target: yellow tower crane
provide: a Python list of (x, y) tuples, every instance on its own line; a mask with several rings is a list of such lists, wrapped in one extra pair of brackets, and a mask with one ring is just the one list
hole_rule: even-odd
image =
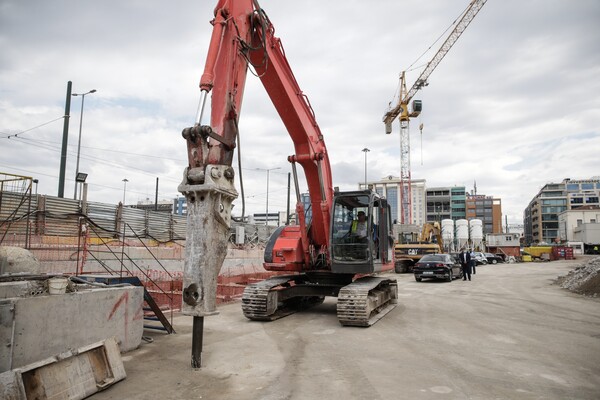
[(411, 89), (407, 91), (406, 85), (405, 70), (400, 75), (400, 91), (398, 104), (394, 108), (387, 111), (383, 118), (386, 134), (390, 134), (392, 130), (392, 123), (398, 116), (400, 123), (400, 155), (401, 163), (400, 186), (401, 214), (400, 223), (405, 224), (412, 224), (412, 206), (410, 154), (409, 119), (419, 115), (422, 109), (422, 102), (414, 99), (409, 110), (409, 104), (416, 92), (423, 87), (428, 85), (427, 79), (452, 47), (483, 6), (487, 0), (472, 0), (469, 5), (461, 15), (460, 19), (450, 34), (415, 82)]

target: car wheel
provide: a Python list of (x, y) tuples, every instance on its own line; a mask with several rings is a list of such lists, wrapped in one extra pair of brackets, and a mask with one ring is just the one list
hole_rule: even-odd
[(450, 269), (449, 274), (446, 278), (446, 279), (448, 282), (452, 282), (453, 278), (453, 274), (451, 270)]
[(415, 276), (415, 280), (418, 282), (421, 282), (422, 280), (422, 278)]
[(493, 264), (497, 264), (498, 261), (495, 259), (494, 259), (490, 262)]

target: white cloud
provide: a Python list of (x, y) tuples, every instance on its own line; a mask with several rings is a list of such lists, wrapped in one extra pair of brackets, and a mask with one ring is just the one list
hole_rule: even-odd
[[(57, 194), (63, 121), (57, 121), (8, 140), (6, 136), (43, 124), (63, 115), (67, 80), (73, 81), (73, 92), (98, 91), (85, 99), (80, 169), (89, 172), (90, 200), (116, 203), (122, 199), (123, 178), (128, 178), (128, 201), (153, 197), (156, 177), (160, 177), (160, 197), (175, 197), (187, 156), (181, 130), (193, 122), (199, 95), (198, 87), (210, 38), (214, 2), (107, 1), (98, 3), (64, 0), (45, 2), (6, 0), (0, 4), (0, 171), (38, 177), (40, 193)], [(423, 114), (411, 124), (412, 178), (427, 179), (429, 186), (465, 185), (469, 191), (476, 179), (479, 193), (500, 197), (509, 222), (519, 222), (529, 201), (546, 182), (600, 175), (597, 153), (600, 146), (600, 29), (600, 4), (592, 0), (580, 0), (576, 6), (566, 0), (489, 1), (430, 78), (430, 84), (416, 96), (424, 102)], [(322, 1), (286, 2), (262, 0), (303, 92), (308, 95), (325, 139), (332, 165), (334, 185), (353, 190), (364, 178), (364, 147), (368, 147), (368, 179), (400, 174), (398, 126), (393, 135), (385, 135), (381, 118), (398, 85), (398, 75), (433, 43), (469, 2), (423, 1)], [(269, 208), (286, 209), (288, 158), (295, 149), (259, 80), (249, 74), (240, 121), (247, 212), (263, 212), (266, 201), (266, 172), (255, 169), (282, 168), (270, 173)], [(72, 98), (66, 193), (72, 193), (79, 125), (80, 96)], [(417, 78), (419, 71), (408, 72), (409, 85)], [(432, 57), (441, 40), (417, 65)], [(417, 126), (424, 123), (422, 149)], [(301, 174), (301, 189), (307, 187)], [(238, 199), (235, 212), (242, 210)]]

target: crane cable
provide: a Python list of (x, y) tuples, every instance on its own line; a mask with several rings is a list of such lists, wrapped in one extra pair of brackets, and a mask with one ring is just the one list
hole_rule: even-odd
[(469, 4), (456, 18), (446, 29), (445, 31), (441, 33), (437, 39), (407, 68), (407, 72), (416, 69), (421, 67), (419, 66), (412, 69), (411, 68), (412, 66), (423, 57), (426, 53), (430, 51), (433, 46), (443, 37), (445, 37), (446, 33), (457, 24), (457, 23), (467, 11), (472, 3), (469, 3)]
[[(438, 37), (422, 54), (413, 61), (405, 71), (407, 72), (422, 68), (428, 64), (421, 64), (413, 68), (414, 64), (418, 62), (424, 55), (428, 53), (431, 49), (441, 38), (445, 36), (448, 31), (456, 25), (459, 20), (460, 20), (470, 7), (471, 2), (455, 19)], [(396, 100), (396, 96), (399, 96), (400, 88), (400, 82), (399, 82), (394, 93), (392, 100), (389, 104), (390, 108), (392, 103)]]

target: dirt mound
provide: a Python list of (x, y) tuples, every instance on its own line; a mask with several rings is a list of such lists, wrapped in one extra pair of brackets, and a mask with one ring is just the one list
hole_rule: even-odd
[(30, 251), (19, 247), (4, 246), (0, 246), (0, 274), (21, 273), (40, 273), (40, 263)]
[(566, 275), (558, 278), (557, 282), (561, 287), (577, 293), (595, 297), (600, 296), (600, 257), (596, 257), (583, 264), (577, 266)]

